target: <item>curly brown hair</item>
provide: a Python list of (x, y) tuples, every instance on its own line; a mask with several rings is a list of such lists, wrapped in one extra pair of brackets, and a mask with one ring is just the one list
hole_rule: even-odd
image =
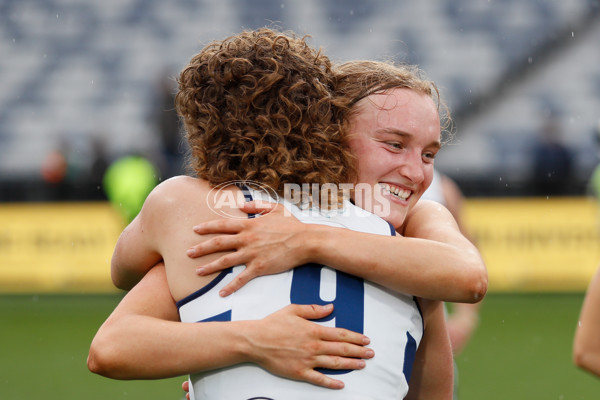
[(247, 31), (209, 44), (191, 59), (178, 78), (179, 90), (176, 96), (176, 108), (183, 120), (191, 150), (191, 166), (199, 177), (215, 185), (237, 180), (258, 182), (269, 186), (282, 196), (285, 183), (304, 183), (317, 184), (349, 182), (354, 174), (353, 161), (348, 149), (347, 140), (340, 128), (336, 110), (332, 104), (333, 77), (330, 60), (307, 44), (306, 37), (299, 38), (292, 33), (282, 33), (264, 28), (254, 31)]
[(361, 100), (375, 93), (397, 88), (405, 88), (417, 91), (431, 97), (437, 105), (441, 123), (442, 133), (452, 136), (452, 121), (449, 109), (440, 97), (439, 91), (434, 82), (426, 79), (422, 70), (418, 66), (414, 65), (381, 61), (359, 60), (347, 62), (333, 68), (335, 79), (334, 97), (336, 110), (343, 126), (343, 130), (347, 132), (349, 125), (349, 121), (353, 114), (360, 110), (353, 106)]

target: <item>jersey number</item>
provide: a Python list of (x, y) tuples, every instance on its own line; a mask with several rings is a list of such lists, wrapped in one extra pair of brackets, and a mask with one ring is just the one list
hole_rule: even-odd
[[(335, 308), (330, 315), (314, 321), (319, 322), (329, 321), (335, 317), (335, 326), (364, 334), (364, 283), (362, 279), (339, 271), (335, 271), (336, 276), (335, 295), (334, 299), (330, 301), (324, 300), (321, 295), (321, 277), (323, 265), (311, 263), (293, 269), (290, 299), (292, 304), (315, 304), (324, 305), (332, 302)], [(403, 373), (407, 382), (409, 381), (417, 347), (414, 338), (407, 331), (407, 344), (405, 349)], [(345, 374), (353, 370), (337, 370), (321, 368), (316, 369), (321, 372), (328, 374)]]
[[(329, 301), (324, 300), (321, 295), (321, 277), (323, 265), (311, 263), (294, 269), (291, 287), (290, 298), (292, 304), (315, 304), (324, 305), (332, 302), (335, 308), (331, 314), (321, 319), (315, 320), (317, 322), (329, 321), (335, 318), (335, 326), (360, 333), (364, 333), (364, 284), (362, 279), (353, 276), (339, 271), (335, 271), (336, 280), (335, 285), (335, 296), (333, 300)], [(329, 374), (345, 374), (353, 370), (317, 369), (321, 372)]]

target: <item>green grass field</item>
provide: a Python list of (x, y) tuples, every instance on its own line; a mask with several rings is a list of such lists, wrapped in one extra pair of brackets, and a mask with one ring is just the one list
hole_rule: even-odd
[(583, 294), (535, 294), (523, 295), (489, 294), (482, 305), (480, 326), (469, 346), (457, 359), (460, 380), (459, 391), (461, 400), (540, 399), (546, 400), (593, 399), (600, 399), (600, 380), (574, 367), (572, 363), (572, 341), (583, 298)]
[[(29, 399), (67, 400), (72, 399), (182, 399), (180, 386), (183, 377), (160, 381), (114, 381), (94, 375), (87, 370), (86, 360), (89, 344), (98, 327), (119, 300), (118, 295), (70, 295), (0, 296), (0, 314), (2, 321), (0, 332), (0, 400)], [(528, 399), (600, 399), (600, 380), (576, 369), (571, 362), (572, 338), (582, 300), (582, 294), (488, 294), (482, 306), (480, 326), (473, 340), (457, 360), (459, 368), (461, 400)]]
[(118, 381), (100, 377), (89, 372), (86, 365), (86, 360), (90, 342), (99, 326), (119, 301), (120, 297), (116, 295), (95, 296), (61, 295), (42, 295), (38, 296), (0, 296), (0, 316), (2, 320), (2, 327), (0, 331), (0, 400), (26, 400), (33, 399), (62, 400), (78, 399), (95, 400), (140, 399), (165, 399), (181, 400), (183, 393), (180, 385), (184, 378), (176, 378), (160, 381)]

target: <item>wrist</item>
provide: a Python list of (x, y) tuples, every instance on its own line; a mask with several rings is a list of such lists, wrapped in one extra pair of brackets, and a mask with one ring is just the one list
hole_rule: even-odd
[(247, 321), (240, 321), (236, 323), (238, 325), (235, 330), (237, 336), (233, 342), (234, 352), (239, 363), (240, 362), (246, 362), (259, 363), (260, 361), (256, 345), (257, 341), (253, 334), (256, 332), (260, 332), (260, 320), (249, 320)]
[(300, 250), (301, 255), (300, 259), (302, 264), (313, 262), (314, 263), (323, 263), (323, 252), (327, 247), (326, 243), (329, 237), (329, 227), (323, 225), (311, 224), (307, 224), (306, 229), (301, 232), (299, 237), (301, 245)]

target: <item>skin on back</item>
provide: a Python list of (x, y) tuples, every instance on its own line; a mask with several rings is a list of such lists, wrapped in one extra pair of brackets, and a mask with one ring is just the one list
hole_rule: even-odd
[[(220, 197), (215, 197), (211, 187), (205, 180), (183, 176), (166, 180), (156, 187), (148, 197), (141, 212), (123, 232), (116, 246), (112, 261), (113, 277), (120, 276), (114, 271), (136, 271), (123, 280), (115, 283), (118, 287), (126, 288), (133, 284), (143, 276), (151, 266), (163, 259), (165, 265), (169, 286), (174, 299), (178, 301), (209, 283), (218, 273), (198, 277), (196, 268), (227, 253), (225, 252), (211, 254), (194, 260), (187, 257), (186, 250), (193, 245), (209, 239), (215, 235), (196, 236), (192, 228), (199, 223), (222, 218), (226, 215), (233, 218), (247, 218), (247, 214), (236, 208), (234, 201), (222, 201), (215, 205), (215, 199), (244, 199), (240, 189), (233, 185), (220, 189)], [(221, 212), (215, 212), (216, 207)]]

